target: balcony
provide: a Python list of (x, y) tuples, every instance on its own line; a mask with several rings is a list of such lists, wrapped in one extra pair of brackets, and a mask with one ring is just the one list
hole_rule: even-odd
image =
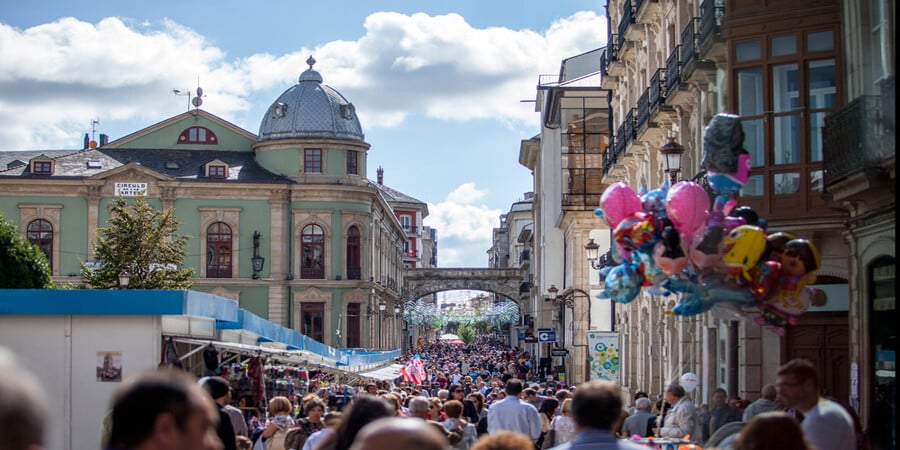
[(610, 46), (608, 45), (601, 55), (600, 63), (601, 81), (601, 88), (611, 90), (618, 88), (618, 77), (609, 74), (610, 57), (615, 58), (614, 54), (611, 55)]
[(419, 231), (417, 226), (409, 225), (404, 225), (403, 228), (407, 235), (418, 235)]
[(659, 0), (634, 0), (634, 11), (635, 21), (638, 23), (655, 23), (656, 17), (660, 10), (660, 4)]
[(418, 258), (419, 254), (418, 250), (409, 250), (403, 252), (404, 259), (414, 258)]
[(727, 50), (724, 37), (722, 36), (721, 21), (725, 14), (725, 9), (724, 5), (716, 5), (716, 0), (704, 0), (700, 6), (700, 17), (699, 52), (702, 59), (706, 59), (716, 62), (724, 62), (726, 57)]
[(636, 22), (635, 11), (636, 9), (631, 0), (625, 0), (623, 4), (623, 12), (622, 19), (619, 25), (620, 36), (624, 36), (624, 38), (620, 37), (620, 40), (623, 39), (627, 42), (643, 41), (645, 38), (645, 29), (643, 25)]
[[(892, 192), (895, 151), (894, 147), (885, 145), (885, 140), (893, 138), (893, 112), (885, 114), (880, 96), (861, 96), (825, 118), (825, 127), (823, 131), (824, 187), (829, 198), (834, 201), (855, 200), (864, 199), (878, 192)], [(889, 129), (887, 121), (891, 121)]]
[(618, 78), (625, 74), (625, 66), (624, 62), (620, 60), (619, 55), (618, 35), (612, 34), (608, 36), (607, 50), (606, 51), (607, 71), (605, 75)]
[(666, 83), (664, 79), (666, 72), (666, 68), (659, 68), (651, 78), (649, 92), (649, 109), (650, 115), (649, 120), (658, 124), (671, 122), (677, 119), (673, 108), (665, 103), (667, 91)]
[(688, 23), (681, 33), (681, 58), (680, 62), (681, 66), (681, 78), (682, 82), (691, 83), (696, 83), (704, 86), (710, 82), (715, 80), (715, 65), (712, 61), (701, 59), (698, 52), (699, 48), (700, 35), (699, 31), (700, 19), (694, 16)]
[(689, 86), (682, 81), (682, 72), (681, 55), (682, 46), (678, 45), (672, 52), (667, 59), (665, 73), (665, 99), (664, 104), (671, 107), (691, 105), (694, 99), (689, 90)]

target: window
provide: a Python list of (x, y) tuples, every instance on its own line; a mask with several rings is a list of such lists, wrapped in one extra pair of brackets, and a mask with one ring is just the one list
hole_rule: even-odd
[(26, 237), (30, 242), (38, 247), (45, 255), (52, 269), (53, 232), (53, 227), (47, 220), (37, 219), (28, 224), (26, 232)]
[(402, 227), (405, 231), (409, 232), (411, 229), (412, 218), (408, 215), (401, 215), (398, 217)]
[(346, 323), (347, 328), (346, 333), (346, 347), (351, 348), (357, 348), (361, 347), (361, 303), (348, 303), (346, 315), (347, 318)]
[(347, 153), (347, 175), (359, 175), (359, 163), (358, 158), (359, 152), (350, 150)]
[(48, 175), (52, 174), (52, 161), (34, 161), (32, 164), (32, 174)]
[(222, 165), (208, 165), (208, 176), (211, 178), (226, 178), (226, 174), (227, 170), (226, 166)]
[(232, 231), (230, 226), (222, 222), (216, 222), (208, 227), (206, 239), (207, 247), (207, 267), (206, 274), (208, 278), (232, 278)]
[(304, 149), (304, 173), (322, 173), (322, 149)]
[(301, 234), (302, 255), (301, 264), (301, 279), (324, 279), (325, 275), (324, 270), (324, 260), (323, 262), (325, 240), (324, 233), (321, 227), (317, 225), (311, 224), (304, 227)]
[(301, 303), (301, 332), (305, 335), (321, 343), (324, 341), (324, 303)]
[(779, 217), (803, 216), (824, 207), (821, 183), (822, 169), (822, 132), (825, 116), (838, 107), (839, 68), (837, 62), (834, 30), (811, 29), (772, 31), (772, 32), (734, 42), (732, 48), (735, 63), (730, 70), (735, 88), (731, 108), (740, 115), (745, 136), (745, 147), (751, 156), (752, 174), (740, 193), (743, 200), (761, 214)]
[(204, 127), (190, 127), (181, 132), (178, 138), (178, 144), (202, 144), (206, 145), (217, 144), (217, 137), (212, 131)]
[(881, 256), (870, 263), (867, 270), (868, 298), (870, 325), (867, 330), (869, 337), (869, 356), (871, 377), (869, 381), (871, 399), (875, 400), (870, 406), (870, 417), (877, 417), (869, 431), (873, 448), (894, 448), (895, 439), (891, 423), (896, 422), (896, 325), (896, 291), (895, 258), (890, 256)]
[(346, 260), (347, 280), (361, 280), (361, 270), (360, 263), (361, 259), (360, 246), (360, 234), (358, 228), (355, 226), (351, 226), (348, 231), (346, 247)]

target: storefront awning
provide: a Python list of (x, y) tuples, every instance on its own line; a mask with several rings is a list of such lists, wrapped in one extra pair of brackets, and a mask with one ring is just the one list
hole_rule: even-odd
[(403, 366), (398, 364), (392, 364), (392, 365), (375, 370), (356, 374), (356, 376), (364, 379), (366, 378), (381, 381), (395, 379), (401, 375), (400, 370)]

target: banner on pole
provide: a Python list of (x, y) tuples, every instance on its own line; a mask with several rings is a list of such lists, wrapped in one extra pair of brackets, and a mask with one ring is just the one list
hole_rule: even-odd
[(590, 380), (606, 380), (619, 383), (620, 356), (619, 332), (603, 332), (587, 331), (588, 353), (588, 360), (590, 367)]

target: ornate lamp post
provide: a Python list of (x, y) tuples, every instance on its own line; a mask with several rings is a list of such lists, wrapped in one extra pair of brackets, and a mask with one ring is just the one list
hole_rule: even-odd
[(669, 134), (669, 141), (660, 148), (660, 152), (665, 159), (666, 168), (665, 171), (669, 174), (670, 180), (670, 185), (674, 185), (678, 179), (678, 174), (681, 170), (681, 161), (685, 148), (680, 144), (676, 143), (674, 135)]

